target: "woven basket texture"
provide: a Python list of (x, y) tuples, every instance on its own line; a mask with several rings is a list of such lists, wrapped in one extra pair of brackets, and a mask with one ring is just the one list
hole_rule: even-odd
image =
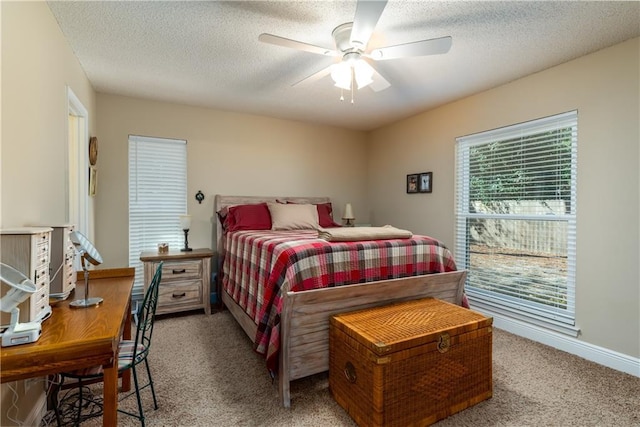
[(491, 319), (470, 310), (430, 298), (333, 316), (331, 320), (330, 333), (330, 365), (329, 380), (331, 392), (335, 399), (360, 426), (396, 426), (429, 425), (492, 396), (492, 350)]

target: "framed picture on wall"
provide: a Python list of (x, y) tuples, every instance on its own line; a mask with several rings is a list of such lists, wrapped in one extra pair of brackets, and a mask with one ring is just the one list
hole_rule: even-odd
[(418, 193), (419, 185), (418, 187), (418, 182), (419, 174), (409, 174), (408, 176), (407, 174), (406, 187), (406, 193)]
[(425, 172), (419, 174), (418, 185), (418, 191), (421, 193), (431, 193), (432, 191), (432, 182), (433, 184), (432, 172)]

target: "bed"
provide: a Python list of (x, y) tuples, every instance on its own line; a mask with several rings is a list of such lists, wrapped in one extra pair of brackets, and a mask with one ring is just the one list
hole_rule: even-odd
[[(254, 343), (254, 349), (265, 357), (270, 371), (277, 372), (279, 397), (283, 407), (290, 407), (290, 381), (327, 371), (329, 364), (328, 334), (330, 317), (334, 314), (396, 302), (430, 296), (462, 305), (466, 271), (456, 271), (452, 255), (441, 243), (426, 236), (413, 236), (409, 239), (360, 242), (328, 242), (318, 238), (318, 230), (294, 230), (274, 231), (265, 229), (224, 231), (221, 220), (230, 210), (268, 204), (316, 205), (322, 222), (321, 206), (330, 206), (329, 197), (268, 197), (215, 195), (214, 218), (217, 224), (215, 237), (218, 254), (218, 277), (222, 302)], [(351, 257), (344, 272), (331, 263), (341, 256)], [(426, 263), (415, 261), (415, 251), (437, 255)], [(382, 259), (386, 263), (396, 259), (388, 266), (380, 266)]]

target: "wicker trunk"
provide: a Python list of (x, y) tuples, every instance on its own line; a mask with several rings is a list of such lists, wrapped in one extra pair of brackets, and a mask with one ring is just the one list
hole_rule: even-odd
[(332, 396), (360, 426), (420, 426), (429, 425), (491, 397), (492, 393), (492, 319), (470, 310), (432, 298), (428, 298), (332, 316), (330, 323), (330, 360), (329, 383)]

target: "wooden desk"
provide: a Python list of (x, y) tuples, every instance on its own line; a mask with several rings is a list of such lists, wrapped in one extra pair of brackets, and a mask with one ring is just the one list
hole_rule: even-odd
[[(77, 289), (67, 299), (53, 307), (52, 317), (43, 322), (41, 336), (36, 343), (1, 348), (0, 379), (2, 383), (59, 373), (99, 365), (104, 367), (104, 393), (103, 426), (117, 426), (117, 408), (118, 380), (117, 359), (118, 345), (121, 338), (131, 339), (131, 295), (135, 271), (134, 267), (122, 269), (90, 270), (90, 296), (101, 296), (104, 300), (98, 307), (84, 308), (72, 308), (68, 305), (73, 300), (84, 297), (84, 279), (82, 273), (78, 274)], [(123, 390), (130, 388), (129, 374), (123, 377)]]

